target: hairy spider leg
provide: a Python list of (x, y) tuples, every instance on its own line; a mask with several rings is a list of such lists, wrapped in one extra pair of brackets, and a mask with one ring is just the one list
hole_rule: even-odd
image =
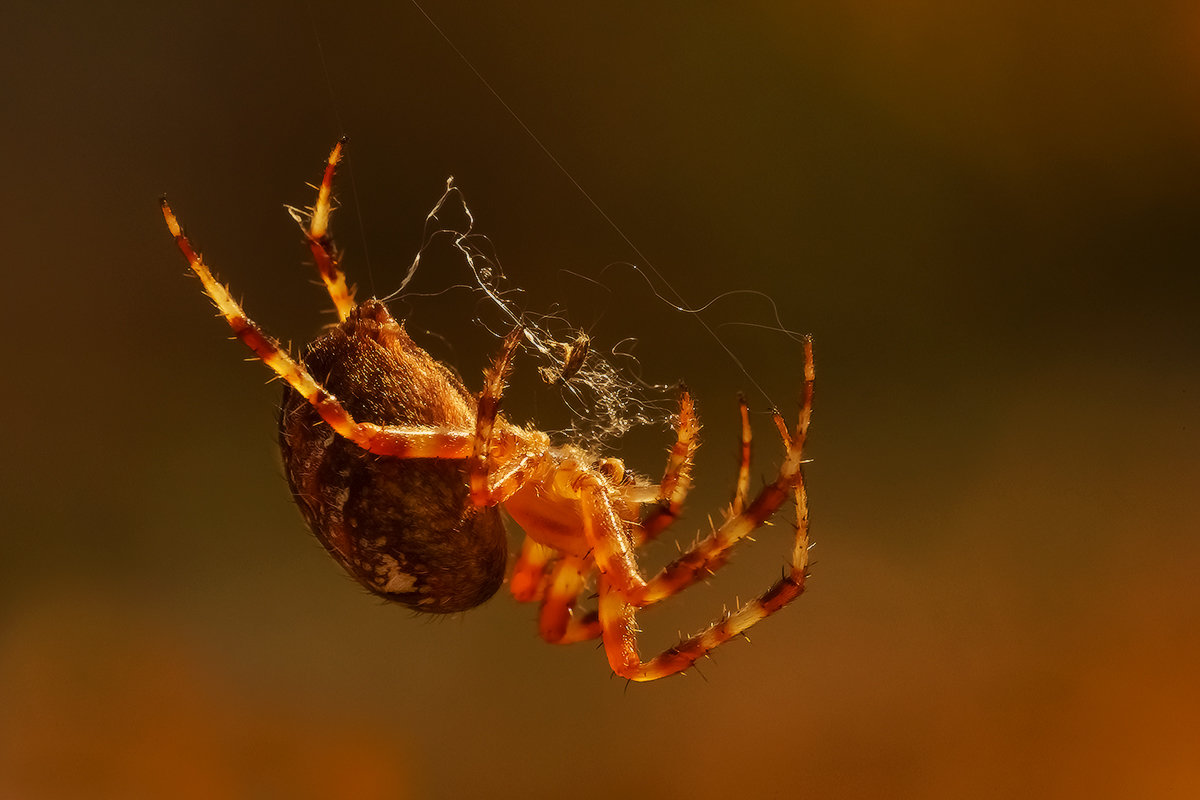
[[(471, 506), (477, 508), (493, 505), (499, 501), (489, 485), (489, 473), (491, 461), (491, 440), (506, 379), (512, 368), (512, 361), (524, 330), (523, 326), (517, 325), (506, 337), (499, 353), (490, 367), (485, 370), (484, 386), (477, 403), (477, 417), (473, 443), (468, 468)], [(522, 466), (527, 468), (529, 464), (519, 464), (511, 474), (511, 491), (515, 491), (524, 481)], [(540, 457), (540, 453), (522, 461), (534, 462)]]
[(740, 461), (738, 476), (735, 491), (730, 510), (731, 515), (742, 514), (749, 495), (750, 469), (752, 450), (752, 429), (750, 423), (748, 405), (744, 397), (740, 395), (738, 399), (741, 420)]
[(553, 644), (568, 644), (595, 638), (601, 634), (598, 612), (594, 610), (583, 612), (577, 610), (577, 601), (594, 566), (590, 557), (563, 556), (554, 566), (550, 574), (539, 615), (539, 633), (544, 640)]
[(809, 538), (809, 521), (806, 483), (801, 469), (800, 479), (793, 488), (794, 494), (794, 502), (796, 517), (794, 525), (796, 532), (790, 566), (793, 577), (798, 575), (801, 581), (807, 578), (807, 570), (809, 563), (809, 551), (811, 546)]
[[(803, 494), (802, 453), (811, 419), (814, 372), (810, 339), (806, 339), (804, 347), (805, 379), (802, 391), (800, 416), (795, 436), (790, 433), (782, 417), (777, 413), (773, 416), (788, 453), (776, 480), (764, 488), (749, 506), (729, 518), (711, 534), (665, 567), (631, 597), (639, 608), (652, 605), (709, 576), (727, 562), (733, 546), (766, 522), (782, 503), (791, 487), (798, 503), (806, 506), (806, 498)], [(748, 438), (748, 423), (742, 434), (744, 443)], [(807, 556), (807, 540), (803, 548)]]
[(676, 424), (677, 439), (669, 451), (668, 460), (660, 486), (657, 505), (650, 510), (640, 525), (641, 534), (639, 543), (653, 539), (677, 520), (691, 485), (692, 469), (694, 456), (700, 444), (698, 434), (700, 427), (690, 392), (681, 386), (680, 409)]
[[(684, 671), (707, 653), (787, 605), (803, 592), (807, 577), (808, 555), (808, 513), (802, 453), (810, 423), (814, 375), (811, 340), (805, 340), (805, 381), (800, 418), (795, 435), (786, 435), (787, 453), (776, 480), (764, 488), (742, 513), (732, 517), (699, 546), (669, 566), (649, 584), (641, 578), (627, 551), (629, 541), (613, 520), (619, 519), (598, 483), (584, 492), (584, 529), (601, 571), (599, 583), (599, 616), (606, 653), (614, 673), (632, 680), (647, 681)], [(638, 653), (636, 615), (638, 607), (656, 602), (695, 582), (701, 574), (707, 574), (706, 562), (714, 556), (723, 563), (728, 547), (768, 521), (788, 495), (792, 488), (797, 506), (797, 530), (792, 562), (786, 573), (763, 594), (711, 624), (708, 628), (644, 662)]]
[[(801, 467), (800, 479), (794, 487), (796, 516), (796, 534), (792, 562), (792, 573), (799, 572), (801, 582), (807, 577), (807, 569), (809, 562), (809, 552), (811, 545), (809, 539), (809, 518), (806, 483)], [(805, 360), (805, 379), (796, 436), (798, 442), (790, 442), (791, 446), (803, 448), (806, 442), (812, 416), (814, 389), (814, 370), (812, 352), (812, 339), (810, 335), (804, 340)]]
[[(334, 304), (340, 320), (345, 320), (356, 304), (354, 300), (355, 288), (347, 286), (345, 274), (341, 267), (340, 258), (329, 232), (329, 221), (332, 211), (332, 181), (348, 138), (344, 137), (336, 143), (327, 160), (315, 205), (310, 216), (293, 209), (293, 217), (301, 225), (320, 276)], [(306, 215), (308, 226), (304, 226)]]
[(334, 395), (329, 392), (301, 365), (292, 359), (277, 341), (262, 331), (245, 313), (226, 288), (212, 274), (183, 232), (167, 201), (164, 197), (160, 202), (164, 219), (179, 248), (192, 270), (201, 281), (205, 292), (231, 327), (236, 337), (248, 346), (260, 360), (307, 400), (336, 432), (364, 449), (377, 454), (406, 458), (466, 459), (474, 450), (474, 432), (447, 428), (383, 426), (355, 421)]

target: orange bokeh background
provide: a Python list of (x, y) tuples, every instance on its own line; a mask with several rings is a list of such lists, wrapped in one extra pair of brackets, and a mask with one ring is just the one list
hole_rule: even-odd
[[(427, 4), (431, 16), (621, 231), (612, 228), (409, 3), (79, 5), (68, 14), (26, 2), (7, 13), (4, 230), (11, 297), (2, 324), (9, 420), (0, 468), (6, 522), (0, 535), (0, 798), (259, 797), (986, 797), (1191, 798), (1200, 794), (1200, 541), (1200, 425), (1200, 14), (1191, 3), (859, 2), (826, 4)], [(736, 467), (736, 391), (745, 390), (756, 411), (758, 476), (777, 463), (767, 407), (793, 408), (799, 381), (796, 345), (775, 326), (815, 334), (819, 390), (809, 473), (816, 561), (809, 593), (689, 677), (624, 688), (591, 645), (553, 648), (537, 640), (534, 611), (503, 596), (464, 616), (430, 621), (376, 603), (344, 577), (301, 526), (272, 445), (278, 389), (228, 336), (185, 270), (156, 210), (164, 191), (220, 276), (269, 332), (302, 343), (330, 319), (283, 203), (306, 204), (327, 148), (344, 132), (352, 137), (334, 226), (362, 295), (395, 290), (419, 243), (423, 219), (452, 173), (530, 309), (561, 303), (602, 349), (636, 335), (641, 368), (652, 381), (689, 381), (705, 425), (698, 480), (679, 538), (685, 542), (728, 500)], [(788, 550), (783, 526), (763, 531), (725, 574), (644, 618), (648, 652), (769, 584)], [(473, 384), (494, 341), (473, 322), (479, 299), (455, 290), (396, 307)], [(563, 413), (561, 399), (534, 379), (516, 387), (506, 413), (539, 423)], [(658, 472), (670, 432), (648, 428), (615, 449), (635, 470)], [(699, 319), (660, 300), (625, 262), (652, 263), (689, 306), (720, 298)], [(448, 255), (421, 268), (418, 290), (436, 292), (466, 280)]]

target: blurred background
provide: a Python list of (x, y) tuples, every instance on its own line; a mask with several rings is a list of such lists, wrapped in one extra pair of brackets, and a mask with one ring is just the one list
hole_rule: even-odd
[[(1200, 9), (1192, 2), (922, 2), (578, 4), (426, 2), (425, 10), (571, 175), (562, 172), (411, 3), (14, 3), (7, 4), (0, 93), (7, 311), (0, 319), (7, 420), (0, 464), (0, 796), (17, 798), (900, 797), (1196, 797), (1200, 792), (1199, 480), (1200, 476)], [(756, 412), (756, 476), (770, 476), (780, 458), (767, 411), (773, 402), (792, 414), (800, 385), (799, 348), (779, 327), (815, 336), (819, 383), (809, 471), (816, 562), (808, 594), (687, 677), (625, 687), (590, 644), (555, 649), (536, 638), (536, 609), (500, 596), (465, 616), (431, 620), (379, 604), (344, 576), (305, 530), (282, 477), (273, 435), (279, 387), (228, 336), (165, 232), (156, 201), (165, 192), (212, 266), (269, 332), (299, 345), (332, 319), (285, 204), (308, 205), (328, 147), (343, 133), (352, 137), (333, 225), (361, 297), (395, 291), (420, 243), (424, 217), (452, 174), (530, 311), (559, 308), (605, 352), (631, 336), (646, 380), (690, 383), (706, 427), (696, 486), (677, 536), (685, 542), (728, 502), (736, 469), (736, 392), (744, 391)], [(643, 617), (646, 655), (770, 584), (789, 551), (785, 525), (763, 531), (725, 574)], [(479, 295), (453, 290), (393, 305), (429, 349), (457, 366), (472, 386), (496, 341), (479, 324)], [(563, 398), (526, 369), (505, 409), (520, 422), (562, 418)], [(670, 431), (646, 425), (611, 446), (633, 469), (658, 474)], [(444, 252), (419, 270), (413, 291), (441, 292), (468, 279), (461, 262)], [(669, 541), (648, 554), (648, 570), (675, 551)]]

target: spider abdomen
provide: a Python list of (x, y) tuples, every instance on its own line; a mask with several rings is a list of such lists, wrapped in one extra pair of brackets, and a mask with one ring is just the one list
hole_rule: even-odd
[[(508, 542), (496, 508), (470, 509), (466, 461), (449, 459), (403, 459), (374, 455), (335, 433), (304, 398), (290, 388), (285, 391), (280, 418), (280, 441), (285, 471), (298, 505), (316, 537), (352, 577), (373, 593), (420, 611), (446, 614), (473, 608), (491, 597), (503, 582)], [(306, 348), (304, 364), (358, 421), (386, 425), (474, 427), (475, 401), (454, 375), (415, 344), (381, 304), (371, 299), (353, 310), (347, 320), (325, 333)]]

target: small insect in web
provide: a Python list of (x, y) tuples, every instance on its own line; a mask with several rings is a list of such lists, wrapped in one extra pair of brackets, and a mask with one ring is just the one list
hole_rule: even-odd
[(562, 353), (560, 366), (554, 367), (540, 367), (539, 372), (545, 382), (553, 386), (568, 384), (579, 372), (583, 368), (590, 350), (590, 337), (585, 333), (580, 331), (571, 343), (561, 345)]
[[(499, 510), (502, 505), (526, 535), (509, 577), (509, 591), (517, 601), (540, 603), (539, 632), (547, 642), (563, 644), (601, 638), (612, 671), (631, 680), (646, 681), (685, 671), (715, 648), (787, 605), (804, 591), (809, 561), (808, 515), (803, 452), (811, 418), (814, 374), (811, 340), (804, 339), (800, 415), (794, 428), (774, 414), (785, 455), (775, 477), (751, 499), (749, 489), (751, 427), (745, 402), (741, 400), (742, 450), (734, 498), (721, 523), (650, 579), (638, 567), (638, 551), (677, 521), (690, 486), (700, 427), (690, 392), (681, 389), (673, 443), (660, 481), (638, 477), (620, 461), (512, 422), (499, 413), (502, 394), (525, 337), (519, 323), (507, 334), (477, 393), (415, 343), (379, 299), (356, 302), (329, 233), (332, 184), (345, 139), (330, 152), (312, 213), (299, 215), (305, 237), (340, 321), (310, 342), (298, 361), (251, 320), (194, 249), (164, 197), (161, 211), (180, 251), (237, 337), (286, 383), (279, 419), (279, 440), (287, 479), (303, 518), (332, 557), (369, 592), (418, 611), (439, 614), (467, 611), (497, 593), (505, 578), (509, 547)], [(796, 508), (790, 565), (764, 593), (659, 654), (643, 661), (638, 649), (638, 613), (705, 579), (729, 560), (733, 547), (769, 521), (790, 497)], [(554, 381), (569, 382), (589, 357), (589, 338), (581, 334), (565, 348)], [(598, 600), (592, 609), (581, 600), (594, 580)]]

